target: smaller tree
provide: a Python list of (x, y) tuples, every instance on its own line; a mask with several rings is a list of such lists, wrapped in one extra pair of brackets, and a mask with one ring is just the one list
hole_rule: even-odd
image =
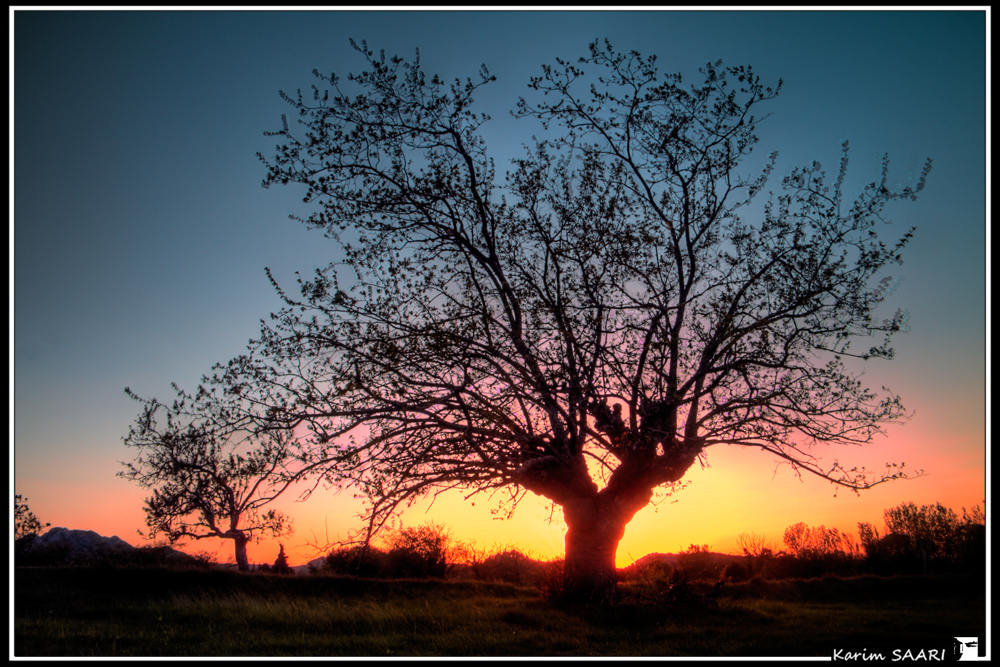
[(487, 570), (486, 562), (490, 555), (486, 547), (479, 545), (474, 539), (467, 542), (458, 542), (453, 550), (456, 561), (465, 565), (473, 578), (477, 580), (485, 579)]
[[(281, 511), (264, 508), (290, 486), (297, 477), (286, 468), (293, 459), (289, 453), (290, 433), (280, 430), (252, 430), (237, 418), (232, 406), (222, 401), (212, 402), (212, 409), (193, 416), (186, 408), (187, 395), (174, 385), (179, 397), (170, 408), (154, 400), (143, 400), (126, 388), (127, 395), (144, 403), (144, 409), (124, 439), (125, 445), (140, 450), (133, 463), (121, 462), (125, 469), (117, 474), (154, 491), (146, 500), (147, 540), (163, 534), (171, 544), (187, 539), (219, 538), (233, 540), (237, 565), (242, 572), (250, 569), (245, 546), (252, 540), (257, 542), (264, 533), (277, 537), (291, 533), (291, 522)], [(157, 422), (161, 411), (165, 414), (165, 423)]]
[(737, 538), (737, 543), (747, 560), (746, 564), (751, 576), (762, 572), (766, 564), (773, 560), (776, 556), (775, 550), (767, 541), (765, 536), (754, 533), (741, 533)]
[(49, 523), (42, 524), (28, 507), (26, 498), (22, 498), (21, 494), (15, 494), (14, 501), (14, 512), (15, 516), (14, 529), (15, 551), (16, 555), (22, 556), (30, 550), (34, 540), (41, 531), (50, 526)]
[(271, 571), (277, 574), (292, 574), (293, 571), (287, 562), (287, 558), (283, 548), (283, 545), (279, 543), (279, 553), (274, 563), (271, 568)]

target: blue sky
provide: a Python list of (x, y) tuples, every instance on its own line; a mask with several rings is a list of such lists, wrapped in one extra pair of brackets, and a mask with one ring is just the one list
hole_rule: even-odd
[[(727, 64), (749, 64), (767, 82), (785, 81), (747, 166), (757, 170), (772, 150), (779, 151), (778, 175), (815, 159), (835, 171), (843, 139), (851, 140), (850, 185), (875, 179), (883, 152), (892, 158), (890, 182), (908, 182), (930, 156), (935, 166), (919, 200), (890, 208), (894, 233), (918, 226), (901, 272), (906, 277), (890, 301), (910, 311), (911, 332), (898, 338), (896, 360), (869, 369), (870, 384), (891, 386), (918, 415), (897, 438), (908, 447), (901, 457), (936, 473), (869, 501), (876, 512), (903, 500), (980, 504), (984, 496), (986, 325), (986, 19), (983, 11), (439, 11), (14, 11), (12, 225), (14, 298), (12, 483), (43, 521), (137, 540), (143, 491), (114, 476), (129, 455), (120, 441), (140, 408), (122, 392), (126, 385), (145, 397), (171, 398), (171, 381), (191, 390), (212, 365), (239, 354), (270, 312), (281, 307), (263, 272), (266, 265), (283, 284), (336, 258), (331, 243), (287, 217), (305, 211), (298, 190), (260, 187), (265, 170), (254, 154), (270, 154), (285, 105), (277, 92), (310, 88), (313, 68), (345, 74), (363, 66), (348, 38), (410, 59), (418, 46), (425, 70), (448, 78), (474, 76), (482, 62), (499, 78), (476, 99), (494, 119), (484, 131), (497, 166), (505, 165), (540, 128), (508, 116), (531, 76), (556, 57), (577, 59), (593, 39), (607, 37), (616, 48), (657, 54), (660, 68), (696, 82), (700, 65), (721, 58)], [(794, 521), (833, 522), (820, 508)], [(784, 490), (763, 489), (779, 501)]]

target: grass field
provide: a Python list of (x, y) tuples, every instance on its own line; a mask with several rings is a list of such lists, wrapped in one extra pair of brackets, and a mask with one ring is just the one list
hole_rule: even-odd
[(956, 636), (979, 636), (985, 642), (985, 585), (981, 577), (865, 577), (775, 581), (758, 580), (725, 586), (716, 604), (667, 604), (626, 595), (621, 603), (607, 607), (555, 607), (533, 588), (475, 582), (366, 580), (334, 576), (283, 576), (206, 570), (79, 568), (16, 568), (15, 573), (14, 655), (18, 657), (291, 656), (403, 657), (408, 656), (831, 656), (835, 649), (886, 653), (890, 660), (893, 649), (942, 649)]

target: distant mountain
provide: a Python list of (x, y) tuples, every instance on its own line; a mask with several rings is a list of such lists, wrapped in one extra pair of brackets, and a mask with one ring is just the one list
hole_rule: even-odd
[(676, 564), (679, 555), (674, 553), (663, 553), (653, 552), (639, 558), (633, 564), (634, 566), (641, 567), (658, 562), (668, 563), (672, 565)]
[(194, 562), (195, 559), (181, 551), (168, 547), (137, 548), (117, 536), (105, 537), (92, 530), (69, 529), (64, 527), (54, 527), (36, 537), (28, 554), (32, 560), (43, 560), (49, 562), (63, 562), (70, 564), (98, 560), (128, 559), (140, 554), (149, 554), (161, 557), (165, 560), (177, 562)]
[(322, 556), (313, 559), (304, 564), (290, 567), (293, 571), (299, 574), (303, 574), (308, 573), (310, 566), (312, 566), (318, 569), (322, 567), (326, 556)]
[(81, 557), (110, 552), (128, 552), (137, 549), (117, 536), (107, 537), (102, 536), (94, 531), (70, 529), (62, 527), (55, 527), (36, 537), (33, 543), (32, 551), (53, 550), (65, 550), (67, 560), (71, 562)]
[[(677, 565), (682, 555), (677, 553), (662, 553), (654, 552), (646, 555), (636, 560), (634, 565), (640, 567), (657, 562), (669, 564), (673, 567)], [(708, 552), (712, 560), (727, 562), (738, 560), (742, 560), (745, 556), (739, 555), (726, 554), (718, 552)]]

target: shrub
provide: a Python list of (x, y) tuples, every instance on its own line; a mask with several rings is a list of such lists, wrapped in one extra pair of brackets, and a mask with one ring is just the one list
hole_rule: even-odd
[(442, 557), (422, 553), (411, 548), (400, 547), (390, 549), (386, 556), (386, 564), (384, 575), (389, 578), (425, 578), (432, 577), (443, 578), (447, 572), (447, 564)]
[(279, 553), (274, 563), (271, 567), (271, 571), (277, 574), (285, 575), (293, 574), (293, 571), (288, 564), (285, 552), (284, 553), (283, 545), (279, 543)]
[(537, 582), (537, 585), (544, 598), (551, 601), (556, 599), (563, 592), (564, 570), (564, 560), (560, 559), (552, 561), (541, 563), (541, 575)]
[(501, 552), (492, 554), (485, 559), (482, 569), (488, 578), (495, 580), (518, 584), (533, 582), (542, 574), (537, 562), (529, 556), (514, 548), (507, 548)]
[(388, 549), (384, 550), (370, 545), (336, 549), (330, 552), (325, 559), (326, 569), (332, 572), (370, 578), (410, 578), (445, 577), (455, 559), (448, 556), (458, 553), (459, 546), (442, 526), (435, 524), (426, 524), (418, 527), (406, 527), (390, 532), (386, 540)]
[(327, 554), (325, 561), (325, 570), (335, 573), (370, 578), (380, 577), (385, 570), (386, 553), (377, 547), (361, 545), (347, 548), (336, 549)]
[(742, 582), (750, 579), (753, 573), (748, 565), (740, 562), (731, 562), (724, 567), (721, 577), (721, 580), (725, 581)]
[(704, 579), (715, 580), (720, 577), (723, 565), (711, 551), (708, 545), (700, 545), (691, 544), (688, 549), (680, 553), (678, 557), (678, 563), (684, 575), (692, 580)]
[(400, 528), (389, 535), (389, 550), (387, 556), (387, 575), (394, 578), (433, 577), (443, 578), (450, 568), (448, 557), (453, 549), (454, 541), (448, 531), (439, 524), (428, 523), (419, 527)]
[(662, 580), (669, 580), (673, 573), (675, 568), (670, 562), (662, 558), (650, 559), (640, 565), (635, 564), (635, 578), (641, 581), (652, 582)]

